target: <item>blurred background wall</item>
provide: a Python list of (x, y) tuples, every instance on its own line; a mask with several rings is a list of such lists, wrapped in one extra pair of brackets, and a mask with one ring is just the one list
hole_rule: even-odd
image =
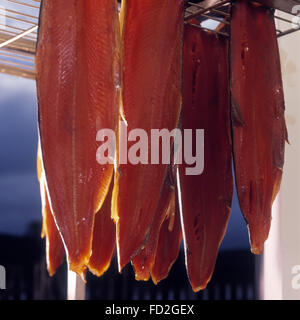
[[(300, 89), (300, 32), (295, 33), (281, 38), (279, 38), (282, 72), (286, 105), (286, 120), (289, 136), (289, 140), (290, 144), (286, 144), (285, 164), (281, 189), (280, 193), (273, 209), (273, 218), (270, 236), (265, 245), (264, 262), (261, 278), (261, 297), (265, 299), (300, 299), (300, 193)], [(278, 22), (278, 27), (285, 22)]]

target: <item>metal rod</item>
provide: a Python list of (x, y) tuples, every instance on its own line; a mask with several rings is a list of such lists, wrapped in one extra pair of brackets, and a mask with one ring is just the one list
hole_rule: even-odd
[(8, 65), (13, 66), (18, 66), (23, 68), (27, 70), (28, 71), (32, 71), (34, 66), (22, 64), (23, 63), (14, 62), (10, 61), (0, 58), (0, 62), (2, 62)]
[[(221, 18), (216, 17), (205, 14), (201, 14), (201, 17), (204, 17), (212, 20), (217, 21), (221, 23), (223, 23), (229, 25), (230, 25), (230, 22), (226, 21)], [(185, 10), (192, 13), (194, 13), (194, 11), (187, 9)]]
[(19, 39), (24, 37), (25, 36), (38, 28), (39, 27), (35, 26), (22, 33), (2, 43), (0, 43), (0, 48), (2, 48), (7, 45), (13, 42), (14, 42)]
[(191, 19), (194, 18), (201, 16), (202, 14), (212, 10), (212, 9), (219, 8), (221, 6), (226, 4), (230, 2), (230, 0), (224, 0), (222, 1), (221, 1), (212, 6), (205, 8), (202, 9), (196, 12), (195, 13), (185, 17), (184, 20), (186, 21)]
[[(5, 24), (0, 23), (0, 27), (6, 27), (0, 30), (2, 31), (6, 31), (5, 28), (15, 29), (16, 30), (21, 31), (23, 32), (27, 30), (22, 28), (21, 28), (13, 26), (12, 26)], [(35, 36), (37, 35), (35, 30), (34, 32), (32, 32)]]
[(0, 51), (0, 56), (2, 56), (16, 60), (19, 60), (24, 61), (30, 63), (34, 63), (34, 59), (33, 57), (31, 58), (27, 56), (20, 56), (14, 55), (10, 53), (5, 53), (7, 52)]
[(293, 7), (300, 4), (300, 2), (297, 0), (256, 0), (254, 1), (258, 2), (267, 7), (279, 10), (287, 13), (290, 14), (292, 13)]
[[(5, 49), (8, 50), (15, 50), (21, 53), (35, 54), (36, 50), (36, 41), (31, 40), (23, 38), (22, 38), (17, 41), (11, 43), (7, 45)], [(11, 37), (6, 34), (0, 32), (0, 43), (6, 41), (10, 39)]]
[[(7, 9), (6, 7), (5, 12), (7, 12), (12, 13), (17, 15), (21, 15), (25, 17), (27, 17), (31, 19), (37, 20), (39, 19), (35, 16), (30, 15), (25, 13), (16, 11), (11, 9)], [(3, 9), (1, 6), (0, 9)]]
[[(226, 12), (216, 9), (211, 9), (211, 11), (221, 15), (223, 15), (227, 17), (231, 17), (229, 16), (231, 15)], [(197, 3), (188, 2), (189, 5), (197, 7), (201, 9), (205, 9), (204, 7)]]
[[(0, 22), (0, 26), (7, 28), (9, 28), (21, 31), (23, 31), (21, 32), (25, 31), (27, 30), (19, 27), (18, 27), (10, 25), (5, 24), (1, 24)], [(2, 31), (4, 30), (6, 29), (2, 29)]]
[(230, 36), (226, 33), (219, 31), (206, 28), (200, 25), (192, 24), (194, 23), (187, 23), (189, 22), (185, 23), (188, 24), (197, 28), (206, 30), (207, 31), (222, 35), (228, 37)]
[[(20, 33), (10, 30), (1, 30), (1, 32), (6, 34), (15, 36), (19, 34)], [(35, 41), (36, 39), (37, 38), (31, 35), (27, 35), (25, 36), (24, 37), (24, 38), (29, 39)], [(0, 25), (1, 27), (1, 23)]]
[(292, 28), (282, 32), (278, 35), (278, 39), (279, 38), (283, 36), (285, 36), (300, 30), (300, 26), (296, 29)]
[(14, 76), (18, 76), (34, 80), (35, 78), (35, 71), (25, 70), (12, 66), (0, 64), (0, 72), (7, 74), (14, 75)]
[(279, 16), (274, 16), (275, 18), (283, 21), (289, 23), (293, 23), (293, 22), (287, 19), (283, 18)]
[[(10, 30), (1, 30), (1, 33), (2, 35), (15, 36), (19, 35), (20, 33), (15, 32)], [(31, 36), (32, 35), (27, 35), (23, 37), (25, 38), (23, 39), (25, 39), (35, 42), (36, 40), (36, 38)]]
[(35, 25), (37, 24), (31, 21), (26, 20), (19, 18), (14, 17), (4, 14), (0, 12), (0, 15), (5, 17), (9, 19), (12, 19), (13, 20), (22, 22), (33, 25)]
[(2, 48), (0, 52), (3, 51), (10, 53), (8, 54), (13, 54), (25, 56), (29, 58), (33, 59), (35, 58), (35, 54), (26, 52), (27, 51), (21, 51), (17, 49), (16, 51), (16, 49), (6, 48)]
[[(2, 35), (3, 34), (6, 34), (11, 36), (15, 36), (19, 34), (19, 33), (9, 30), (1, 30)], [(36, 39), (32, 37), (29, 36), (31, 35), (27, 35), (23, 38), (27, 37), (25, 38), (28, 39), (35, 41)]]
[(220, 18), (219, 18), (205, 14), (203, 14), (200, 16), (206, 17), (213, 20), (223, 23), (227, 25), (230, 25), (230, 22), (227, 21)]
[(31, 4), (26, 3), (14, 0), (5, 0), (7, 1), (21, 5), (27, 6), (27, 7), (39, 9), (40, 8)]

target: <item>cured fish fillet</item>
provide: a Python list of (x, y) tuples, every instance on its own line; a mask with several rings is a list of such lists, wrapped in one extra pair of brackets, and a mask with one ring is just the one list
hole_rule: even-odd
[(168, 177), (165, 180), (161, 193), (160, 198), (149, 234), (147, 241), (145, 245), (140, 252), (132, 261), (133, 266), (135, 271), (135, 276), (136, 280), (149, 281), (151, 271), (155, 261), (155, 256), (159, 238), (160, 229), (167, 216), (171, 214), (170, 210), (174, 209), (175, 197), (174, 187), (172, 186)]
[(264, 243), (268, 236), (271, 220), (271, 208), (280, 186), (284, 161), (285, 140), (287, 140), (287, 133), (284, 115), (285, 108), (278, 45), (273, 14), (269, 9), (255, 5), (248, 1), (241, 0), (234, 4), (232, 15), (231, 34), (231, 55), (232, 67), (231, 80), (233, 123), (234, 161), (237, 189), (240, 206), (248, 226), (252, 252), (259, 255), (262, 251)]
[(39, 146), (37, 162), (37, 167), (38, 179), (40, 183), (40, 189), (42, 204), (42, 213), (43, 219), (42, 234), (42, 238), (46, 237), (46, 259), (48, 272), (50, 276), (53, 276), (58, 268), (62, 263), (65, 256), (65, 252), (62, 240), (59, 233), (54, 220), (51, 210), (46, 189), (44, 180), (45, 176), (43, 172), (41, 159), (40, 156), (40, 148)]
[(190, 166), (185, 162), (178, 167), (177, 182), (181, 197), (181, 216), (185, 250), (186, 265), (190, 282), (195, 292), (205, 288), (210, 280), (213, 272), (219, 247), (225, 233), (230, 213), (233, 192), (232, 159), (229, 84), (228, 59), (228, 41), (224, 38), (192, 26), (188, 25), (185, 27), (184, 40), (183, 102), (182, 113), (182, 129), (193, 129), (193, 135), (192, 148), (196, 150), (195, 129), (204, 129), (204, 169), (201, 175), (187, 175), (186, 169)]
[(91, 257), (89, 261), (88, 266), (89, 270), (94, 274), (99, 277), (105, 273), (109, 267), (112, 259), (115, 247), (115, 225), (111, 217), (111, 200), (113, 184), (113, 181), (112, 181), (107, 195), (101, 208), (95, 217), (95, 222), (93, 234), (92, 253)]
[[(178, 53), (178, 42), (182, 41), (182, 37), (184, 6), (184, 0), (165, 0), (161, 1), (151, 0), (125, 0), (122, 5), (121, 16), (123, 66), (122, 89), (122, 97), (123, 105), (121, 109), (122, 120), (126, 125), (127, 133), (136, 128), (143, 129), (150, 140), (151, 134), (151, 129), (165, 129), (172, 130), (177, 127), (181, 106), (180, 92), (181, 86), (181, 57)], [(115, 178), (115, 184), (113, 192), (113, 216), (117, 226), (117, 246), (119, 268), (120, 272), (124, 266), (138, 254), (140, 249), (146, 242), (155, 213), (166, 174), (167, 164), (150, 164), (150, 149), (147, 144), (148, 155), (146, 164), (129, 162), (123, 165), (119, 156)], [(173, 70), (174, 57), (178, 57), (177, 70)], [(170, 72), (174, 72), (172, 87), (169, 83)], [(169, 93), (172, 97), (172, 103), (166, 103), (166, 97)], [(134, 144), (130, 142), (127, 147), (121, 146), (128, 152)], [(122, 132), (118, 140), (123, 142)]]
[(94, 0), (76, 1), (44, 0), (42, 4), (36, 58), (37, 80), (37, 89), (39, 105), (39, 127), (41, 142), (43, 165), (45, 170), (47, 186), (55, 219), (66, 248), (69, 269), (83, 275), (91, 255), (94, 216), (101, 206), (108, 191), (113, 172), (113, 163), (99, 165), (96, 160), (97, 147), (96, 136), (100, 129), (116, 130), (118, 116), (120, 77), (119, 37), (120, 33), (117, 4), (116, 0)]
[(64, 246), (53, 217), (50, 206), (47, 194), (44, 179), (43, 177), (40, 182), (40, 186), (42, 202), (43, 228), (42, 231), (42, 238), (46, 237), (46, 259), (48, 272), (50, 276), (53, 276), (63, 261), (65, 256), (65, 251)]
[(168, 276), (170, 270), (172, 266), (177, 259), (179, 253), (182, 236), (181, 228), (180, 215), (178, 206), (178, 202), (175, 195), (175, 189), (172, 189), (172, 195), (171, 200), (167, 216), (162, 225), (159, 232), (159, 238), (157, 247), (155, 255), (155, 260), (153, 266), (151, 270), (151, 277), (153, 282), (157, 284)]

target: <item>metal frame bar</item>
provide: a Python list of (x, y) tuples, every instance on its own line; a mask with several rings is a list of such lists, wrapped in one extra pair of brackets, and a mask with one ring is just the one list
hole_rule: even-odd
[(39, 9), (39, 7), (31, 4), (28, 4), (28, 3), (15, 0), (5, 0), (12, 3), (26, 6), (32, 8)]
[[(0, 48), (6, 48), (3, 50), (15, 50), (19, 52), (19, 62), (25, 61), (22, 55), (26, 55), (32, 57), (34, 60), (35, 50), (35, 46), (37, 35), (37, 26), (40, 0), (5, 0), (8, 2), (17, 5), (11, 9), (10, 7), (5, 10), (6, 14), (0, 9), (0, 16), (5, 16), (8, 23), (6, 24), (7, 30), (1, 30), (2, 24), (0, 26)], [(205, 27), (196, 24), (191, 21), (192, 19), (196, 19), (204, 21), (210, 19), (218, 22), (226, 26), (230, 25), (230, 14), (227, 10), (232, 0), (205, 0), (198, 3), (194, 3), (188, 0), (185, 16), (185, 22), (208, 31)], [(300, 5), (300, 0), (255, 0), (255, 1), (267, 6), (271, 6), (282, 11), (291, 13), (291, 11), (294, 5)], [(278, 38), (292, 33), (300, 29), (300, 25), (298, 29), (292, 28), (285, 30), (278, 30)], [(224, 36), (230, 36), (225, 30), (220, 31), (220, 27), (215, 30), (209, 30), (211, 32)], [(37, 16), (34, 16), (33, 13), (29, 14), (24, 12), (25, 8), (36, 9)], [(275, 18), (283, 21), (287, 23), (292, 23), (292, 21), (287, 18), (279, 17), (275, 14)], [(20, 69), (22, 75), (24, 70)]]
[[(188, 6), (186, 10), (185, 21), (186, 22), (195, 26), (199, 27), (192, 22), (193, 19), (197, 19), (201, 20), (210, 19), (218, 21), (224, 25), (230, 25), (230, 22), (225, 19), (231, 16), (227, 11), (221, 10), (223, 9), (236, 0), (206, 0), (200, 3), (187, 2)], [(292, 8), (296, 5), (300, 5), (300, 0), (255, 0), (263, 5), (274, 8), (278, 10), (289, 14), (292, 20), (275, 15), (275, 19), (278, 19), (287, 23), (293, 24), (292, 17), (296, 17), (292, 13)], [(282, 37), (290, 34), (300, 30), (300, 23), (298, 28), (295, 27), (284, 30), (277, 30), (277, 38)], [(220, 34), (219, 30), (208, 30), (215, 33)], [(217, 16), (224, 15), (224, 19)], [(202, 29), (207, 30), (206, 28), (202, 27)], [(228, 33), (224, 35), (229, 36)]]
[(1, 43), (0, 44), (0, 48), (2, 48), (8, 45), (9, 44), (14, 42), (17, 41), (17, 40), (22, 38), (31, 33), (39, 27), (35, 26), (33, 27), (32, 27), (25, 31), (20, 34), (18, 34), (12, 38), (8, 40)]
[[(188, 23), (188, 24), (197, 28), (202, 29), (206, 31), (212, 32), (213, 31), (200, 25), (195, 24), (191, 23)], [(226, 33), (221, 31), (215, 30), (213, 32), (220, 35), (228, 37), (230, 36)]]
[(268, 7), (276, 9), (290, 14), (292, 13), (292, 9), (297, 5), (300, 5), (300, 1), (298, 0), (254, 0)]
[(202, 8), (201, 8), (193, 13), (185, 16), (185, 22), (194, 18), (198, 18), (202, 15), (206, 13), (219, 8), (224, 5), (228, 5), (231, 1), (231, 0), (206, 0), (202, 2), (201, 3)]

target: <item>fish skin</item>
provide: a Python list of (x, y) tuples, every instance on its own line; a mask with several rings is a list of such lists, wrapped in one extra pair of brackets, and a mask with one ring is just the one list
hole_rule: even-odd
[(94, 217), (105, 199), (113, 173), (113, 164), (99, 165), (96, 161), (97, 142), (96, 137), (97, 131), (104, 128), (116, 130), (118, 117), (120, 78), (120, 56), (119, 45), (120, 29), (116, 0), (87, 0), (83, 1), (69, 0), (44, 0), (41, 9), (36, 61), (39, 130), (41, 139), (42, 155), (50, 204), (65, 245), (69, 269), (83, 276), (91, 254)]
[(46, 260), (48, 272), (50, 276), (53, 276), (63, 261), (65, 256), (65, 251), (63, 243), (59, 233), (53, 216), (51, 210), (49, 202), (45, 182), (45, 176), (43, 172), (41, 156), (40, 151), (40, 145), (38, 149), (37, 166), (37, 170), (38, 178), (40, 185), (40, 191), (42, 203), (42, 215), (43, 219), (42, 232), (41, 237), (46, 239)]
[(42, 234), (42, 238), (46, 237), (46, 255), (47, 269), (50, 276), (54, 275), (63, 262), (65, 257), (65, 251), (63, 243), (59, 233), (53, 216), (51, 210), (45, 184), (43, 177), (40, 182), (40, 186), (41, 198), (45, 200), (42, 201), (42, 213), (43, 219)]
[[(232, 156), (229, 84), (228, 51), (228, 42), (225, 38), (189, 25), (185, 26), (184, 40), (183, 102), (182, 111), (182, 129), (204, 129), (204, 169), (202, 175), (186, 175), (186, 170), (189, 166), (185, 162), (178, 166), (177, 182), (180, 198), (181, 219), (183, 232), (186, 264), (188, 275), (192, 288), (196, 292), (205, 288), (212, 277), (219, 247), (226, 231), (231, 209), (231, 205), (233, 193)], [(195, 138), (192, 146), (195, 148)]]
[(95, 275), (99, 277), (103, 275), (108, 269), (111, 263), (112, 258), (114, 253), (115, 245), (115, 225), (111, 217), (111, 201), (113, 185), (113, 181), (112, 181), (107, 195), (100, 210), (96, 214), (93, 234), (92, 253), (88, 265), (89, 270)]
[[(177, 40), (182, 35), (184, 11), (184, 0), (164, 0), (159, 2), (152, 0), (126, 0), (122, 2), (121, 17), (122, 43), (121, 47), (123, 63), (122, 86), (122, 102), (121, 115), (123, 120), (127, 125), (128, 132), (136, 128), (144, 129), (150, 138), (150, 129), (167, 129), (171, 130), (177, 127), (181, 106), (180, 99), (176, 99), (173, 108), (164, 106), (167, 92), (169, 75), (178, 45)], [(122, 164), (118, 161), (115, 176), (115, 183), (112, 202), (113, 208), (112, 214), (117, 226), (117, 247), (119, 268), (120, 272), (124, 266), (137, 255), (147, 239), (167, 170), (167, 164)], [(180, 96), (181, 82), (180, 74), (177, 80), (173, 82), (173, 89)], [(133, 143), (128, 143), (129, 150)]]
[(271, 222), (271, 212), (272, 204), (279, 190), (284, 162), (285, 139), (287, 141), (287, 132), (284, 115), (285, 107), (278, 46), (274, 19), (270, 9), (255, 5), (247, 1), (242, 0), (235, 3), (232, 10), (231, 37), (231, 59), (232, 63), (231, 80), (233, 127), (234, 164), (238, 196), (241, 209), (248, 226), (250, 237), (251, 251), (256, 254), (260, 254), (263, 250), (264, 243), (268, 236)]
[(159, 201), (153, 221), (151, 227), (147, 241), (145, 245), (141, 250), (137, 256), (132, 260), (132, 264), (134, 268), (135, 274), (135, 279), (138, 280), (148, 281), (151, 275), (151, 271), (155, 261), (156, 251), (159, 239), (160, 230), (163, 223), (166, 220), (170, 210), (175, 206), (173, 204), (174, 200), (174, 187), (170, 185), (170, 181), (167, 176), (163, 185)]
[(159, 231), (159, 236), (157, 248), (155, 254), (155, 258), (153, 266), (151, 270), (151, 275), (152, 281), (156, 284), (165, 279), (168, 275), (174, 263), (177, 259), (180, 251), (180, 244), (182, 240), (182, 231), (181, 227), (180, 214), (178, 204), (177, 194), (173, 187), (172, 194), (169, 209), (166, 217)]
[[(167, 174), (162, 188), (158, 204), (150, 229), (149, 234), (147, 238), (146, 243), (137, 255), (132, 259), (132, 264), (134, 268), (136, 280), (148, 281), (151, 276), (151, 271), (155, 261), (156, 250), (158, 243), (160, 229), (170, 210), (170, 206), (174, 207), (173, 203), (175, 200), (173, 199), (175, 194), (174, 189), (174, 179), (172, 173), (173, 165), (168, 165)], [(172, 108), (175, 105), (181, 104), (181, 95), (176, 84), (180, 78), (182, 73), (182, 51), (183, 49), (182, 34), (178, 32), (177, 47), (176, 52), (173, 58), (173, 61), (169, 75), (168, 84), (169, 88), (166, 90), (164, 106)], [(174, 163), (174, 156), (172, 152), (171, 157), (171, 163)]]

